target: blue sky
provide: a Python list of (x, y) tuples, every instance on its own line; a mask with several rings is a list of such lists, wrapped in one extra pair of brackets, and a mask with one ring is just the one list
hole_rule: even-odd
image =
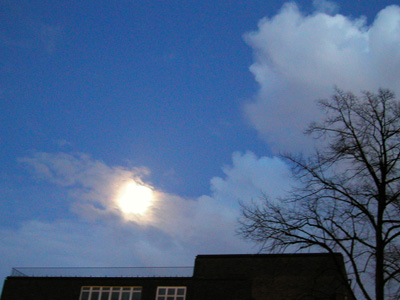
[[(238, 200), (247, 201), (264, 193), (275, 197), (291, 187), (288, 166), (278, 158), (279, 152), (308, 152), (314, 144), (301, 134), (308, 122), (319, 117), (314, 100), (329, 97), (335, 85), (356, 92), (386, 87), (400, 94), (400, 8), (397, 1), (297, 1), (78, 1), (13, 1), (0, 2), (0, 139), (0, 276), (7, 276), (12, 266), (156, 266), (191, 265), (196, 254), (217, 253), (254, 253), (258, 249), (235, 236), (236, 221), (239, 215)], [(118, 200), (120, 191), (129, 181), (150, 188), (154, 196), (147, 210), (141, 214), (123, 211)], [(144, 201), (138, 194), (132, 193), (132, 202)]]

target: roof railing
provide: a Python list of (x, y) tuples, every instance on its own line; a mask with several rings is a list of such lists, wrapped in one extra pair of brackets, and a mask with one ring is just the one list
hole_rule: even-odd
[(192, 267), (17, 267), (12, 269), (11, 276), (14, 277), (192, 277), (194, 268)]

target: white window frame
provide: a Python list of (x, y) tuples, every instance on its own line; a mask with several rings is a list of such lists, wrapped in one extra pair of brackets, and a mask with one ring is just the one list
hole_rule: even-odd
[[(102, 293), (109, 293), (108, 298), (107, 300), (111, 300), (112, 294), (117, 292), (118, 294), (118, 300), (122, 300), (122, 294), (124, 293), (128, 293), (129, 291), (129, 300), (133, 300), (133, 296), (136, 294), (140, 295), (139, 300), (141, 297), (142, 287), (140, 286), (82, 286), (80, 296), (80, 300), (83, 300), (83, 294), (85, 293), (89, 293), (88, 298), (90, 300), (101, 300)], [(97, 292), (99, 293), (97, 299), (92, 299), (92, 294)]]
[[(186, 286), (158, 286), (157, 289), (156, 300), (185, 300), (186, 298)], [(165, 294), (160, 294), (161, 289), (165, 289)], [(183, 294), (178, 295), (178, 290), (183, 290)]]

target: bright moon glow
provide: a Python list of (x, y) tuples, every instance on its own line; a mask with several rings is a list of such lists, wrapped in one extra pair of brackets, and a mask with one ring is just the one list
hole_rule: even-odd
[(123, 213), (130, 214), (144, 214), (150, 205), (153, 200), (153, 191), (148, 187), (138, 184), (134, 181), (130, 181), (130, 182), (124, 185), (121, 190), (118, 196), (117, 201), (120, 208)]

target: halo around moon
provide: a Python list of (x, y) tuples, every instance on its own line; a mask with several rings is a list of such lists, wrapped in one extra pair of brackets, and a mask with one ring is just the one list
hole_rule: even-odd
[(154, 197), (152, 189), (146, 186), (142, 185), (138, 183), (133, 180), (131, 180), (123, 185), (117, 196), (117, 203), (121, 211), (125, 214), (131, 214), (144, 215), (153, 201)]

